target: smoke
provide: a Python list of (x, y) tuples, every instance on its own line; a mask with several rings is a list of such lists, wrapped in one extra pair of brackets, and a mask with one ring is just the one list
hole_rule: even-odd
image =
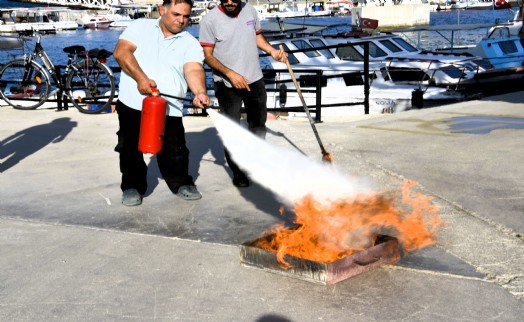
[(331, 164), (321, 163), (319, 154), (318, 161), (313, 160), (294, 150), (285, 149), (271, 144), (256, 136), (241, 126), (213, 110), (208, 109), (208, 113), (213, 121), (224, 144), (230, 152), (232, 157), (247, 174), (251, 179), (272, 192), (284, 202), (290, 204), (309, 195), (313, 197), (318, 203), (329, 204), (341, 199), (352, 198), (358, 194), (370, 192), (370, 184), (364, 180), (345, 176)]

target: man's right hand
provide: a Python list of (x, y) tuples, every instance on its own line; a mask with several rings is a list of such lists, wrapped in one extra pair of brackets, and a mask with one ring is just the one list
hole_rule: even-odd
[(142, 80), (137, 81), (137, 88), (141, 95), (150, 95), (152, 92), (151, 88), (153, 87), (157, 87), (157, 85), (155, 81), (151, 79), (147, 78), (140, 79)]

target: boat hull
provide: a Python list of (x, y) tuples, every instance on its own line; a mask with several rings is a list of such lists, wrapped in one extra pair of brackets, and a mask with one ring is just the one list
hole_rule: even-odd
[(88, 23), (84, 25), (84, 28), (88, 29), (97, 30), (102, 30), (109, 29), (111, 24), (111, 22), (109, 21), (103, 21), (99, 22), (94, 22)]

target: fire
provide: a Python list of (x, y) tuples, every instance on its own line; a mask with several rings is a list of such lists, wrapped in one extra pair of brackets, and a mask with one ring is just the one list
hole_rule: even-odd
[(285, 267), (291, 267), (283, 258), (287, 255), (319, 262), (328, 263), (374, 246), (376, 238), (380, 235), (387, 235), (397, 238), (405, 253), (434, 244), (437, 229), (444, 224), (439, 215), (438, 207), (431, 203), (432, 198), (410, 190), (417, 183), (410, 181), (406, 181), (402, 189), (402, 197), (399, 202), (393, 193), (381, 193), (359, 196), (350, 200), (341, 200), (328, 206), (324, 206), (317, 202), (313, 196), (307, 196), (294, 204), (295, 219), (296, 227), (292, 228), (276, 225), (268, 234), (273, 234), (273, 238), (263, 238), (258, 241), (256, 246), (263, 249), (276, 252), (278, 261)]
[(326, 152), (323, 154), (322, 161), (331, 163), (333, 162), (333, 158), (331, 154), (327, 152)]

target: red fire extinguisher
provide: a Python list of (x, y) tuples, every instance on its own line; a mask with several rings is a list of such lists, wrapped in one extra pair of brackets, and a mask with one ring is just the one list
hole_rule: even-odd
[(152, 88), (152, 95), (144, 98), (142, 107), (140, 133), (138, 147), (141, 152), (155, 154), (161, 151), (165, 125), (167, 102), (164, 98), (160, 97), (160, 91), (156, 88)]

